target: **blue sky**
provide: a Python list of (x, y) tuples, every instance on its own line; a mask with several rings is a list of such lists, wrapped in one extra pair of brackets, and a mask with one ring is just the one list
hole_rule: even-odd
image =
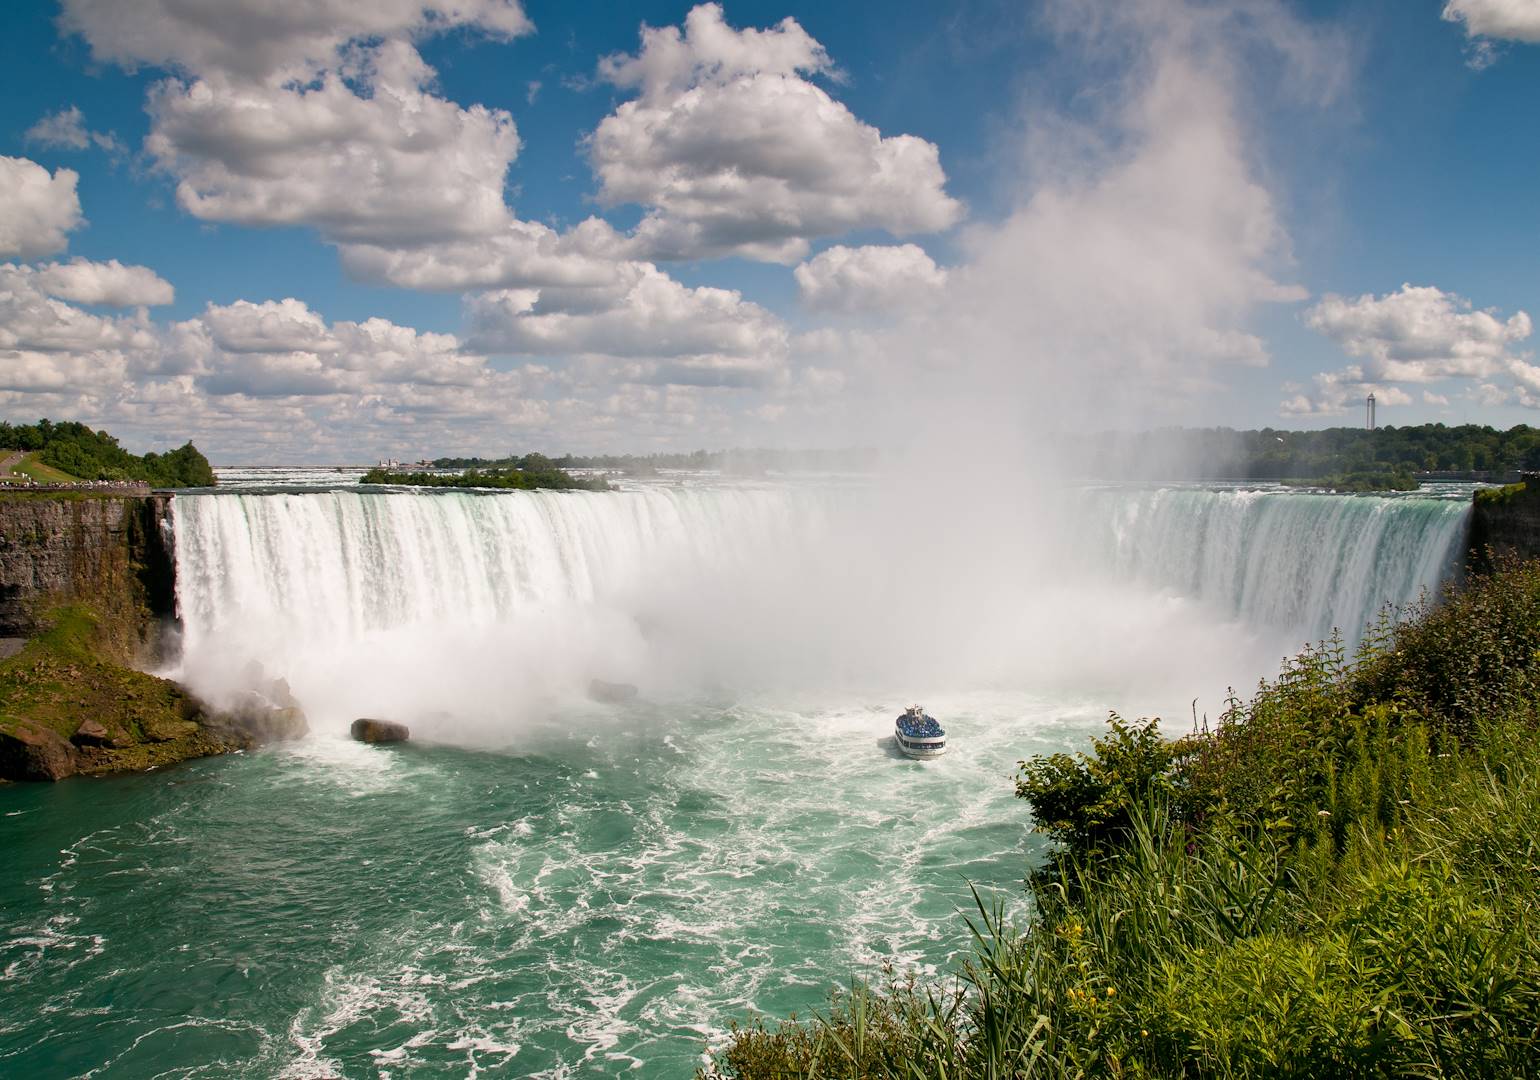
[(1537, 423), (1540, 369), (1530, 316), (1540, 305), (1540, 1), (1287, 2), (1168, 0), (927, 3), (517, 4), (510, 0), (324, 0), (276, 13), (258, 0), (25, 0), (8, 8), (1, 97), (0, 412), (9, 419), (82, 417), (141, 447), (192, 437), (218, 461), (361, 460), (386, 454), (882, 443), (924, 422), (955, 440), (985, 429), (1178, 423), (1310, 427), (1359, 422), (1364, 392), (1377, 393), (1383, 423)]

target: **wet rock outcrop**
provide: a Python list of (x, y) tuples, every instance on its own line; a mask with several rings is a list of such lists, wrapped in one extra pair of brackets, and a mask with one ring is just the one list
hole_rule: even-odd
[(15, 780), (38, 780), (57, 781), (78, 772), (78, 755), (74, 746), (51, 728), (28, 721), (19, 721), (0, 729), (0, 778)]
[(370, 718), (360, 718), (353, 721), (350, 729), (351, 737), (360, 742), (374, 744), (397, 743), (408, 741), (410, 735), (408, 727), (402, 723)]

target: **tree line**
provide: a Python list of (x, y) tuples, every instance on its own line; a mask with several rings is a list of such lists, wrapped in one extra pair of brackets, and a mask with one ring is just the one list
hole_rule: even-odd
[(874, 448), (780, 450), (759, 448), (646, 454), (563, 455), (552, 459), (540, 453), (512, 454), (499, 458), (467, 457), (444, 457), (432, 460), (433, 467), (443, 469), (489, 468), (538, 469), (554, 467), (559, 469), (592, 468), (615, 470), (634, 476), (652, 475), (661, 469), (712, 470), (753, 473), (773, 470), (828, 471), (869, 470), (877, 465), (879, 456)]
[(34, 424), (13, 424), (0, 421), (0, 450), (35, 452), (42, 463), (83, 481), (144, 482), (157, 487), (214, 486), (217, 480), (209, 463), (190, 441), (177, 449), (161, 453), (132, 454), (121, 446), (116, 438), (105, 431), (98, 431), (78, 422), (53, 422), (45, 418)]
[(611, 491), (611, 485), (601, 477), (577, 477), (548, 463), (543, 466), (537, 464), (527, 469), (511, 467), (482, 469), (470, 468), (461, 473), (406, 472), (377, 467), (366, 472), (360, 479), (360, 484), (446, 488), (467, 488), (525, 490), (547, 489)]
[(1191, 478), (1253, 480), (1317, 479), (1367, 474), (1408, 476), (1428, 472), (1504, 472), (1540, 469), (1540, 430), (1523, 424), (1505, 431), (1481, 425), (1448, 426), (1438, 423), (1401, 427), (1389, 426), (1371, 430), (1345, 427), (1300, 432), (1270, 428), (1256, 430), (1167, 428), (1137, 433), (1113, 432), (1090, 433), (1068, 438), (1065, 466), (1097, 476), (1161, 479)]

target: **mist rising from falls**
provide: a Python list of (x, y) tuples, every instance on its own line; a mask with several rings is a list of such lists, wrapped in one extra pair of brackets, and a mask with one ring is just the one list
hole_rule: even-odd
[(911, 697), (986, 686), (1073, 695), (1145, 714), (1272, 673), (1280, 656), (1337, 625), (1351, 634), (1385, 602), (1405, 603), (1442, 577), (1462, 533), (1464, 505), (1437, 501), (1186, 490), (1076, 490), (1038, 498), (935, 493), (924, 510), (883, 487), (810, 483), (779, 485), (646, 485), (623, 492), (217, 494), (180, 496), (173, 503), (185, 679), (212, 698), (250, 685), (254, 668), (287, 679), (314, 721), (337, 726), (360, 714), (402, 718), (440, 737), (498, 742), (540, 719), (573, 715), (591, 678), (636, 683), (648, 697), (679, 697), (709, 691)]

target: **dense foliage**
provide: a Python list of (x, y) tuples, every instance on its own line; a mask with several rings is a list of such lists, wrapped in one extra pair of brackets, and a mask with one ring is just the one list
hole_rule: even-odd
[(975, 958), (948, 984), (855, 988), (814, 1021), (742, 1028), (713, 1059), (705, 1074), (749, 1080), (785, 1076), (914, 1077), (1479, 1077), (1540, 1075), (1540, 749), (1540, 565), (1510, 565), (1404, 620), (1382, 619), (1353, 658), (1335, 641), (1306, 651), (1246, 702), (1234, 697), (1218, 725), (1171, 744), (1156, 738), (1154, 722), (1114, 723), (1089, 755), (1059, 755), (1023, 762), (1017, 787), (1059, 847), (1030, 885), (1037, 913), (1028, 927), (1012, 929), (989, 904), (979, 904)]
[(1063, 468), (1092, 475), (1156, 478), (1340, 480), (1351, 485), (1355, 476), (1381, 478), (1431, 472), (1505, 472), (1540, 469), (1540, 430), (1522, 424), (1504, 432), (1487, 426), (1428, 424), (1408, 427), (1336, 428), (1313, 431), (1205, 429), (1170, 428), (1138, 433), (1104, 432), (1071, 437), (1065, 441)]
[(472, 468), (460, 473), (397, 472), (382, 468), (370, 469), (359, 481), (363, 484), (412, 486), (423, 487), (531, 490), (540, 489), (611, 491), (611, 485), (601, 477), (575, 477), (539, 455), (527, 455), (519, 467), (480, 469)]
[(123, 449), (115, 438), (104, 431), (96, 431), (78, 422), (54, 422), (44, 419), (29, 425), (16, 425), (0, 422), (0, 450), (36, 452), (43, 463), (72, 477), (87, 481), (142, 481), (158, 487), (214, 486), (216, 479), (207, 459), (189, 442), (177, 449), (161, 454), (151, 452), (139, 457)]
[(647, 455), (565, 455), (551, 460), (540, 454), (512, 455), (496, 459), (473, 457), (446, 457), (433, 460), (434, 467), (444, 469), (527, 468), (526, 462), (537, 460), (561, 469), (588, 468), (615, 470), (631, 475), (651, 475), (660, 469), (719, 470), (730, 472), (761, 472), (769, 470), (800, 470), (823, 471), (862, 470), (875, 467), (877, 452), (869, 448), (832, 450), (788, 450), (746, 449), (715, 451), (697, 450), (685, 453), (662, 453)]
[(1474, 504), (1478, 507), (1494, 507), (1510, 504), (1528, 490), (1526, 482), (1519, 482), (1503, 486), (1479, 489), (1474, 494)]
[(1308, 479), (1286, 479), (1282, 481), (1285, 485), (1293, 486), (1321, 488), (1340, 493), (1355, 493), (1381, 491), (1411, 491), (1419, 488), (1419, 483), (1412, 473), (1404, 471), (1387, 472), (1355, 472), (1336, 474)]

